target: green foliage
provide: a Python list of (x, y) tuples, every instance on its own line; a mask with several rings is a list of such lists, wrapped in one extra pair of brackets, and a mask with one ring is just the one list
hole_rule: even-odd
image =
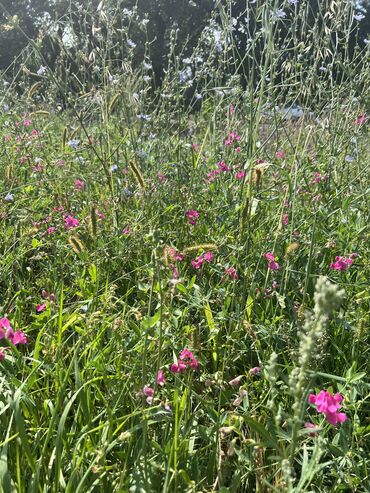
[[(151, 67), (160, 56), (150, 44), (129, 44), (153, 31), (174, 4), (167, 2), (138, 3), (138, 11), (131, 15), (105, 2), (65, 14), (58, 12), (59, 31), (53, 32), (56, 60), (49, 59), (44, 41), (29, 44), (24, 53), (25, 71), (4, 74), (0, 120), (0, 331), (8, 318), (14, 330), (25, 332), (28, 344), (12, 344), (12, 335), (1, 332), (0, 365), (0, 490), (6, 492), (244, 492), (367, 492), (369, 484), (369, 303), (368, 166), (369, 126), (365, 116), (370, 78), (368, 53), (355, 43), (351, 53), (344, 48), (354, 28), (352, 6), (346, 2), (330, 3), (335, 12), (324, 16), (313, 4), (290, 5), (288, 19), (271, 18), (277, 7), (271, 2), (248, 3), (237, 21), (247, 32), (232, 31), (232, 3), (218, 3), (203, 26), (186, 3), (174, 13), (181, 27), (194, 23), (188, 45), (174, 30), (160, 29), (166, 60), (159, 89)], [(334, 426), (307, 399), (323, 389), (343, 396), (340, 409), (349, 419)], [(74, 46), (66, 46), (62, 38), (66, 25), (73, 26)], [(153, 25), (143, 24), (139, 9), (149, 9)], [(342, 271), (333, 267), (336, 255), (348, 259)], [(239, 33), (255, 40), (240, 49)], [(255, 15), (247, 30), (243, 17)], [(187, 369), (174, 372), (182, 362)], [(165, 381), (156, 378), (162, 369)], [(40, 64), (46, 71), (37, 75)]]

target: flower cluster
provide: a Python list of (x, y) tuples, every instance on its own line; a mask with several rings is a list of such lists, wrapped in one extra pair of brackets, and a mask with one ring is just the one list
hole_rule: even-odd
[(270, 252), (268, 252), (264, 254), (264, 257), (267, 259), (268, 263), (268, 268), (271, 270), (276, 270), (280, 269), (280, 266), (278, 262), (277, 263), (274, 254)]
[[(14, 345), (23, 344), (27, 344), (27, 338), (23, 331), (18, 330), (14, 331), (11, 326), (9, 319), (5, 318), (0, 318), (0, 340), (7, 339), (10, 343)], [(4, 351), (0, 348), (0, 361), (4, 359), (5, 355)]]
[(211, 263), (214, 257), (212, 252), (210, 250), (203, 255), (198, 256), (196, 259), (191, 261), (191, 265), (196, 269), (200, 269), (202, 266), (204, 262)]
[(232, 170), (232, 168), (227, 165), (224, 161), (221, 161), (217, 163), (217, 169), (215, 169), (211, 171), (207, 174), (207, 183), (210, 183), (215, 179), (222, 173), (228, 172)]
[(335, 258), (335, 262), (330, 263), (330, 268), (334, 270), (343, 271), (350, 267), (353, 263), (353, 259), (357, 257), (357, 253), (353, 253), (348, 257), (340, 256), (336, 256)]
[(177, 363), (173, 363), (170, 367), (170, 371), (174, 373), (182, 373), (188, 368), (195, 370), (198, 368), (198, 361), (190, 350), (185, 348), (181, 352), (179, 356), (179, 359)]
[(329, 179), (329, 175), (326, 173), (322, 175), (320, 172), (315, 172), (314, 175), (314, 179), (313, 177), (312, 183), (319, 183), (323, 181), (327, 181)]
[(238, 275), (236, 269), (233, 267), (229, 267), (224, 270), (225, 277), (228, 276), (235, 280), (239, 279), (238, 278)]
[(309, 403), (315, 404), (317, 412), (322, 413), (326, 416), (327, 421), (331, 424), (334, 425), (345, 422), (347, 419), (346, 413), (338, 412), (338, 410), (341, 406), (343, 398), (338, 392), (334, 396), (328, 391), (321, 390), (318, 395), (312, 394), (309, 395)]
[(69, 229), (75, 228), (79, 226), (79, 221), (77, 218), (73, 218), (75, 217), (69, 215), (68, 217), (67, 215), (64, 219), (66, 230), (71, 230)]
[(230, 132), (228, 135), (228, 136), (224, 143), (225, 146), (230, 146), (235, 142), (239, 142), (241, 138), (236, 132)]
[(186, 212), (186, 216), (188, 220), (189, 224), (193, 225), (193, 226), (197, 225), (200, 213), (196, 210), (189, 210)]

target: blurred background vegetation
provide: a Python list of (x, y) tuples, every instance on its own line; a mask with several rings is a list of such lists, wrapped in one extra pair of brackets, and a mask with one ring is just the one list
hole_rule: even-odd
[[(199, 41), (200, 34), (211, 18), (220, 23), (222, 15), (223, 1), (207, 0), (83, 0), (72, 3), (68, 0), (1, 0), (0, 5), (0, 70), (4, 71), (12, 67), (12, 75), (25, 66), (25, 51), (29, 48), (31, 39), (36, 44), (44, 62), (53, 69), (63, 56), (63, 44), (59, 43), (60, 38), (64, 40), (64, 47), (83, 41), (85, 46), (78, 46), (93, 64), (94, 60), (93, 51), (97, 38), (105, 39), (110, 38), (110, 43), (104, 43), (111, 48), (111, 58), (116, 60), (118, 65), (125, 57), (127, 50), (127, 32), (136, 44), (132, 62), (139, 64), (149, 46), (155, 82), (160, 85), (163, 78), (172, 37), (176, 36), (176, 44), (183, 52), (191, 53)], [(352, 32), (347, 42), (349, 50), (353, 52), (356, 45), (364, 46), (369, 36), (370, 28), (370, 1), (365, 0), (353, 3), (354, 12), (361, 16), (361, 21)], [(238, 32), (239, 48), (241, 52), (248, 42), (248, 34), (252, 32), (255, 20), (251, 12), (260, 0), (235, 0), (232, 5), (233, 12), (227, 12), (236, 18), (241, 18), (244, 14), (248, 16), (249, 32)], [(337, 2), (330, 0), (299, 0), (300, 4), (306, 3), (306, 22), (311, 23), (313, 28), (318, 18), (318, 13), (335, 12)], [(79, 60), (78, 56), (69, 68), (70, 72), (78, 71)], [(288, 0), (287, 6), (291, 6), (298, 2), (294, 0)], [(284, 40), (284, 26), (281, 33), (281, 40)], [(135, 19), (143, 23), (131, 22)], [(339, 34), (332, 32), (333, 37)], [(27, 63), (28, 70), (31, 64)], [(33, 68), (37, 71), (38, 65)], [(103, 19), (103, 15), (109, 18)]]

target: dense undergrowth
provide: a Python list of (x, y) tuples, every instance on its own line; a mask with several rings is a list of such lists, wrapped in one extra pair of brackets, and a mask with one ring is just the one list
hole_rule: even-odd
[[(212, 492), (308, 492), (369, 491), (369, 263), (369, 138), (366, 111), (369, 70), (366, 52), (358, 52), (354, 59), (340, 50), (340, 40), (325, 36), (326, 29), (352, 29), (353, 11), (346, 1), (332, 6), (317, 25), (320, 37), (300, 25), (303, 46), (294, 47), (295, 66), (279, 65), (289, 49), (279, 45), (279, 22), (287, 22), (275, 5), (264, 2), (256, 7), (255, 39), (263, 40), (266, 55), (258, 67), (249, 62), (257, 80), (235, 75), (241, 56), (253, 58), (253, 43), (249, 43), (243, 56), (229, 28), (235, 24), (221, 3), (191, 58), (181, 61), (173, 38), (166, 77), (160, 90), (151, 87), (149, 50), (141, 72), (129, 68), (135, 42), (129, 39), (129, 54), (119, 71), (100, 49), (91, 57), (101, 72), (90, 92), (81, 77), (82, 94), (70, 93), (64, 110), (49, 100), (63, 89), (68, 94), (69, 77), (61, 78), (42, 64), (38, 72), (4, 80), (0, 161), (0, 316), (1, 442), (0, 479), (3, 492)], [(289, 20), (305, 18), (304, 6), (288, 1)], [(333, 81), (336, 57), (345, 69), (342, 81)], [(38, 61), (38, 46), (32, 43), (26, 60)], [(332, 65), (324, 66), (327, 50), (334, 52)], [(110, 21), (101, 14), (103, 5), (97, 15), (97, 23)], [(73, 46), (65, 46), (66, 60), (73, 55)], [(293, 26), (286, 36), (297, 36)], [(211, 31), (214, 45), (207, 44)]]

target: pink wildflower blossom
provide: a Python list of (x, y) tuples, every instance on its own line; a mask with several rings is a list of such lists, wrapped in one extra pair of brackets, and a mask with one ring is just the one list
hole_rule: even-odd
[(238, 153), (242, 152), (241, 151), (241, 147), (239, 146), (235, 148), (235, 152)]
[(275, 156), (279, 159), (284, 159), (286, 156), (286, 154), (284, 150), (278, 150), (275, 154)]
[(268, 263), (268, 268), (271, 270), (276, 270), (280, 269), (280, 265), (276, 262), (274, 254), (270, 252), (267, 253), (263, 256), (267, 259)]
[[(312, 430), (317, 428), (314, 424), (310, 422), (306, 422), (304, 425), (305, 428), (308, 429), (312, 429)], [(318, 434), (315, 432), (311, 432), (308, 434), (312, 437), (316, 436)]]
[(282, 221), (283, 225), (288, 225), (289, 221), (289, 216), (288, 214), (284, 214), (282, 218)]
[(181, 373), (186, 370), (187, 367), (185, 363), (179, 362), (180, 363), (176, 364), (175, 363), (170, 366), (170, 371), (174, 373)]
[(7, 340), (8, 338), (11, 343), (12, 341), (14, 336), (14, 332), (12, 328), (10, 327), (6, 330), (5, 337)]
[(162, 369), (159, 369), (157, 375), (157, 384), (161, 386), (164, 386), (166, 381), (165, 379), (164, 372)]
[(331, 424), (334, 425), (345, 422), (348, 419), (345, 413), (337, 412), (341, 405), (343, 398), (338, 392), (334, 396), (328, 391), (321, 390), (318, 395), (310, 394), (308, 399), (310, 404), (315, 404), (317, 412), (322, 413), (326, 416), (327, 421)]
[(224, 161), (221, 161), (217, 163), (217, 165), (218, 169), (222, 172), (227, 172), (231, 170), (231, 166), (230, 168)]
[(145, 385), (147, 386), (144, 386), (143, 390), (143, 394), (147, 397), (153, 397), (154, 393), (154, 389), (149, 386)]
[(15, 332), (11, 341), (14, 345), (23, 344), (27, 344), (28, 341), (26, 336), (23, 331), (22, 331), (19, 330)]
[(79, 191), (83, 191), (85, 186), (85, 182), (83, 180), (77, 179), (75, 181), (75, 189)]
[(128, 225), (122, 230), (122, 234), (127, 235), (129, 235), (131, 232), (131, 227), (132, 226)]
[(187, 368), (195, 369), (194, 370), (198, 368), (198, 361), (194, 356), (192, 352), (188, 349), (186, 348), (181, 351), (179, 356), (179, 360), (177, 364), (175, 363), (170, 366), (170, 371), (176, 373), (181, 373), (185, 371)]
[(182, 361), (186, 364), (186, 366), (196, 369), (198, 366), (198, 362), (196, 358), (195, 358), (193, 354), (189, 349), (186, 348), (181, 351), (179, 358)]
[(334, 270), (343, 271), (345, 270), (353, 264), (353, 262), (352, 258), (349, 258), (341, 256), (336, 256), (335, 258), (335, 262), (330, 263), (330, 268)]
[(258, 367), (254, 367), (249, 370), (249, 374), (252, 375), (257, 375), (261, 374), (261, 367), (257, 366)]
[(235, 386), (239, 385), (241, 381), (244, 376), (245, 375), (239, 375), (228, 382), (230, 386)]
[(42, 313), (46, 308), (46, 304), (44, 303), (42, 304), (40, 304), (36, 305), (36, 312), (38, 313)]
[(233, 267), (228, 267), (230, 268), (226, 268), (224, 272), (225, 275), (229, 276), (235, 280), (238, 279), (238, 275), (235, 268)]
[(366, 115), (366, 114), (363, 113), (359, 115), (354, 122), (354, 125), (359, 126), (360, 126), (367, 122), (368, 118)]
[(185, 257), (183, 253), (179, 252), (174, 248), (172, 247), (168, 247), (167, 249), (167, 253), (171, 260), (176, 261), (183, 261)]
[(245, 176), (245, 172), (244, 171), (240, 171), (235, 174), (235, 178), (238, 180), (243, 180)]
[(105, 219), (105, 215), (102, 213), (97, 209), (96, 208), (95, 213), (98, 218), (99, 219), (101, 220)]
[(313, 177), (312, 183), (319, 183), (323, 181), (327, 181), (329, 177), (330, 176), (326, 173), (322, 175), (318, 172), (315, 172), (314, 175), (314, 179)]
[(67, 216), (64, 220), (66, 229), (69, 230), (73, 228), (75, 228), (79, 226), (79, 222), (78, 219), (71, 216)]
[(192, 147), (194, 151), (194, 152), (198, 152), (199, 149), (199, 145), (195, 143), (194, 144), (193, 142)]
[(186, 216), (188, 219), (189, 224), (193, 225), (193, 226), (197, 225), (200, 213), (196, 210), (189, 210), (186, 212)]
[(3, 361), (5, 358), (5, 353), (3, 349), (0, 349), (0, 361)]
[(191, 261), (191, 266), (192, 264), (193, 268), (197, 269), (197, 270), (201, 268), (204, 262), (204, 260), (203, 256), (198, 256), (196, 259)]
[(27, 119), (26, 118), (23, 122), (23, 125), (26, 126), (30, 126), (31, 124), (31, 120)]
[(52, 234), (56, 231), (56, 227), (49, 227), (46, 231), (46, 232), (48, 235)]
[(235, 142), (236, 142), (240, 141), (241, 137), (235, 132), (231, 132), (228, 134), (228, 138), (225, 140), (224, 145), (229, 146)]
[(203, 260), (209, 263), (212, 262), (212, 261), (214, 257), (213, 253), (211, 251), (207, 251), (204, 255), (203, 258), (205, 259)]

